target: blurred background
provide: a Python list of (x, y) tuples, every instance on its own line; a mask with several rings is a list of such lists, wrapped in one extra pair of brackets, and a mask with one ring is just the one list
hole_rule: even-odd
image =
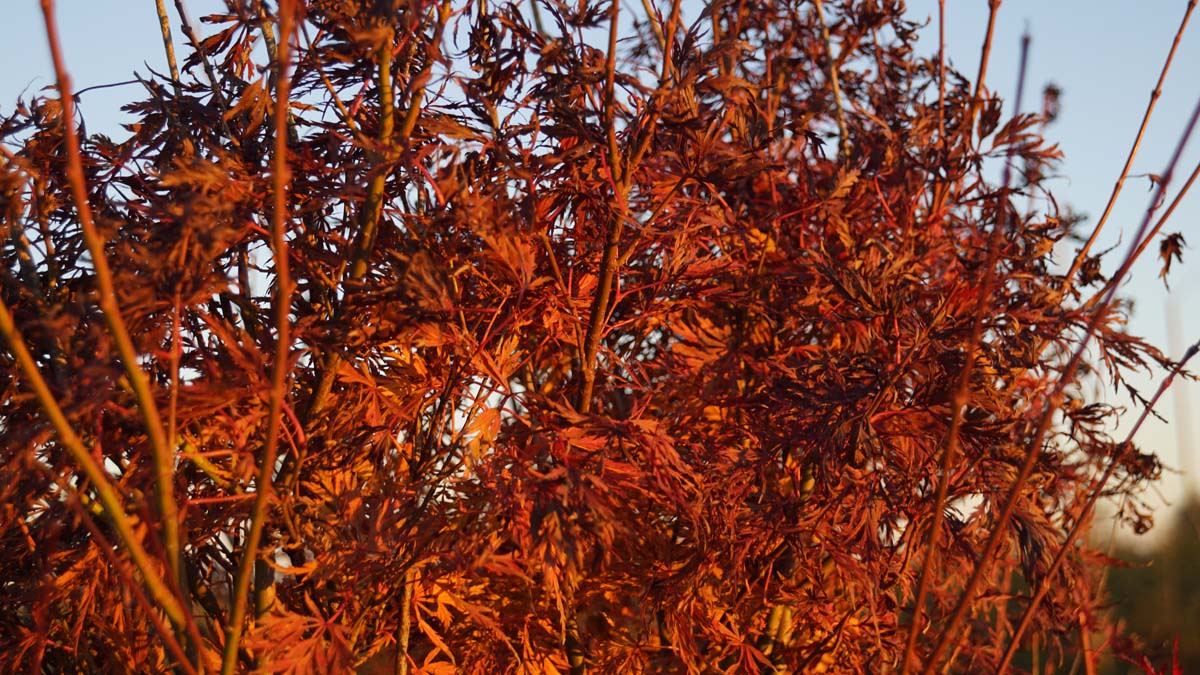
[[(1138, 3), (1088, 0), (1004, 0), (998, 15), (986, 86), (1006, 99), (1006, 114), (1012, 114), (1022, 33), (1031, 35), (1024, 111), (1040, 110), (1042, 89), (1050, 83), (1061, 89), (1060, 114), (1046, 133), (1066, 154), (1052, 188), (1060, 205), (1089, 216), (1084, 231), (1100, 216), (1120, 172), (1187, 4), (1186, 0), (1148, 0)], [(1200, 488), (1196, 417), (1200, 410), (1200, 385), (1181, 380), (1155, 410), (1166, 422), (1150, 419), (1135, 439), (1143, 449), (1156, 451), (1169, 469), (1149, 503), (1156, 505), (1156, 527), (1143, 536), (1113, 528), (1101, 512), (1093, 537), (1125, 563), (1113, 569), (1108, 578), (1115, 613), (1123, 619), (1159, 672), (1169, 673), (1176, 639), (1180, 672), (1200, 672), (1200, 585), (1192, 575), (1200, 559)], [(132, 74), (167, 71), (153, 4), (123, 0), (60, 0), (58, 14), (67, 63), (77, 91), (101, 85), (125, 84), (83, 92), (80, 103), (89, 131), (121, 136), (122, 104), (140, 93)], [(1162, 174), (1200, 94), (1200, 17), (1192, 17), (1129, 178), (1095, 251), (1117, 246), (1105, 261), (1112, 270), (1141, 222), (1151, 197), (1149, 174)], [(1158, 276), (1161, 266), (1155, 254), (1142, 259), (1122, 293), (1135, 301), (1129, 329), (1177, 358), (1200, 337), (1200, 262), (1194, 259), (1200, 239), (1200, 196), (1192, 194), (1183, 201), (1164, 232), (1181, 232), (1190, 244), (1171, 273), (1169, 290)], [(54, 82), (38, 0), (6, 0), (0, 31), (0, 116), (11, 113), (18, 98), (29, 100)], [(988, 0), (950, 0), (946, 2), (945, 31), (948, 64), (973, 80), (977, 72), (988, 15)], [(910, 0), (909, 16), (926, 25), (920, 47), (933, 55), (938, 45), (938, 0)], [(1200, 138), (1184, 153), (1169, 200), (1200, 158)], [(218, 0), (187, 0), (186, 9), (203, 34), (199, 18), (224, 8)], [(1107, 400), (1128, 409), (1117, 436), (1140, 412), (1123, 393), (1104, 389)], [(1162, 372), (1146, 372), (1131, 384), (1148, 397), (1164, 377)], [(1140, 664), (1113, 662), (1102, 664), (1107, 673), (1147, 672)], [(1061, 264), (1068, 265), (1075, 247), (1065, 243), (1056, 253)], [(1071, 672), (1071, 663), (1057, 667), (1039, 666), (1034, 672)], [(183, 37), (176, 25), (173, 35), (178, 43)]]

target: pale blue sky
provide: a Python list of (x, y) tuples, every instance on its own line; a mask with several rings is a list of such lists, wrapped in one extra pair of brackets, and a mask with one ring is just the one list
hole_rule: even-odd
[[(1097, 218), (1120, 170), (1187, 0), (1098, 1), (1078, 0), (1005, 0), (1000, 10), (987, 85), (1008, 99), (1014, 93), (1020, 35), (1027, 24), (1033, 37), (1025, 109), (1039, 107), (1041, 86), (1052, 80), (1063, 89), (1061, 116), (1048, 132), (1067, 155), (1054, 191), (1059, 201)], [(60, 0), (58, 13), (68, 66), (77, 89), (129, 79), (132, 71), (166, 70), (153, 3), (149, 0)], [(1192, 194), (1180, 207), (1167, 231), (1181, 231), (1190, 243), (1182, 263), (1172, 274), (1170, 295), (1162, 288), (1155, 256), (1142, 261), (1125, 291), (1138, 301), (1131, 329), (1167, 349), (1167, 306), (1177, 315), (1183, 346), (1200, 337), (1200, 194)], [(0, 113), (8, 113), (23, 90), (27, 98), (53, 81), (38, 0), (1, 0), (5, 5), (0, 30)], [(1200, 92), (1200, 16), (1194, 16), (1182, 43), (1133, 173), (1161, 173)], [(946, 36), (950, 63), (973, 79), (987, 15), (987, 0), (948, 0)], [(1123, 233), (1126, 244), (1139, 223), (1150, 196), (1146, 179), (1130, 179), (1100, 247), (1110, 246)], [(91, 131), (119, 133), (120, 105), (140, 92), (128, 87), (85, 93), (81, 106)], [(1174, 430), (1153, 422), (1138, 438), (1145, 447), (1159, 449), (1166, 462), (1196, 473), (1200, 461), (1180, 456)], [(910, 0), (910, 16), (933, 19), (922, 44), (931, 53), (936, 47), (937, 0)], [(1193, 142), (1180, 167), (1178, 185), (1200, 158), (1200, 137)], [(214, 0), (191, 0), (187, 3), (193, 20), (221, 5)], [(1188, 418), (1200, 413), (1200, 386), (1188, 386)], [(1182, 489), (1179, 477), (1168, 477), (1162, 491), (1174, 500)], [(1192, 423), (1189, 431), (1193, 456), (1200, 424)], [(1159, 407), (1166, 418), (1176, 417), (1172, 400)], [(1139, 387), (1148, 394), (1156, 384), (1146, 381)], [(1190, 484), (1200, 490), (1200, 481), (1193, 476)]]

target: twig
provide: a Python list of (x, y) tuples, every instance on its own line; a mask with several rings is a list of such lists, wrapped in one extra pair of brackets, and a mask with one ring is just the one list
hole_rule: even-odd
[(269, 405), (267, 436), (256, 479), (256, 495), (242, 558), (237, 572), (229, 619), (226, 626), (226, 640), (222, 663), (222, 675), (232, 675), (236, 667), (239, 643), (245, 619), (250, 583), (255, 570), (261, 538), (269, 513), (269, 507), (272, 496), (272, 478), (275, 467), (290, 352), (290, 300), (292, 288), (285, 231), (287, 220), (287, 187), (290, 181), (290, 170), (288, 162), (287, 114), (290, 100), (289, 49), (293, 31), (295, 0), (281, 0), (278, 11), (280, 27), (274, 112), (273, 203), (271, 238), (276, 277), (277, 296), (275, 301), (276, 341)]
[(1082, 611), (1079, 615), (1079, 621), (1081, 645), (1081, 652), (1083, 659), (1084, 669), (1086, 675), (1096, 675), (1096, 671), (1093, 652), (1088, 631), (1086, 616)]
[(83, 172), (79, 138), (74, 123), (75, 112), (70, 80), (62, 55), (52, 0), (40, 0), (63, 109), (62, 117), (67, 153), (66, 173), (85, 241), (92, 258), (101, 310), (133, 390), (150, 442), (155, 473), (156, 505), (161, 522), (163, 543), (172, 577), (182, 595), (188, 587), (178, 527), (178, 513), (174, 492), (174, 454), (168, 443), (149, 379), (138, 363), (138, 355), (121, 314), (105, 252), (105, 241), (96, 228), (90, 205), (85, 177)]
[[(610, 9), (610, 24), (608, 48), (605, 64), (605, 108), (604, 115), (608, 145), (609, 172), (616, 202), (614, 208), (618, 210), (609, 224), (601, 264), (599, 281), (592, 301), (589, 322), (579, 356), (582, 373), (582, 382), (577, 394), (575, 409), (586, 416), (592, 409), (597, 354), (608, 312), (610, 298), (618, 267), (618, 246), (623, 228), (627, 194), (625, 179), (628, 174), (621, 166), (615, 127), (615, 64), (620, 5), (619, 0), (613, 0)], [(576, 619), (573, 614), (566, 621), (564, 646), (571, 675), (584, 675), (587, 671), (586, 658)]]
[(169, 17), (164, 0), (155, 0), (163, 44), (175, 96), (179, 98), (182, 94), (180, 76), (175, 55)]
[(981, 49), (981, 58), (974, 89), (967, 116), (964, 121), (962, 131), (965, 139), (969, 144), (973, 135), (975, 118), (981, 103), (981, 97), (989, 64), (996, 19), (1001, 0), (989, 0), (989, 13), (984, 42)]
[[(925, 555), (916, 590), (912, 618), (901, 666), (901, 675), (908, 675), (915, 655), (917, 639), (920, 632), (922, 615), (940, 540), (953, 463), (958, 450), (958, 436), (969, 395), (970, 379), (983, 337), (984, 320), (989, 314), (986, 310), (995, 283), (995, 269), (1007, 220), (1009, 190), (1014, 147), (1010, 146), (1007, 154), (998, 201), (997, 220), (989, 237), (987, 259), (977, 306), (974, 311), (966, 361), (959, 375), (952, 398), (952, 416), (943, 444), (943, 451), (929, 535), (925, 548)], [(1022, 39), (1015, 109), (1016, 114), (1020, 112), (1024, 87), (1030, 38), (1027, 33)]]
[[(619, 0), (614, 0), (610, 10), (609, 50), (606, 59), (605, 100), (606, 104), (605, 117), (610, 177), (614, 191), (614, 208), (618, 210), (609, 224), (600, 269), (599, 281), (592, 301), (588, 326), (580, 352), (580, 363), (583, 379), (575, 402), (577, 411), (586, 415), (592, 410), (596, 359), (609, 307), (609, 302), (619, 263), (618, 247), (624, 224), (627, 194), (627, 178), (632, 172), (632, 167), (620, 167), (623, 163), (617, 145), (615, 125), (615, 57), (619, 16)], [(668, 72), (669, 60), (663, 66), (663, 73)]]
[(433, 64), (441, 55), (441, 42), (446, 22), (451, 14), (451, 5), (449, 0), (443, 0), (438, 7), (438, 16), (435, 26), (434, 35), (427, 47), (425, 63), (422, 69), (416, 76), (409, 79), (407, 85), (409, 89), (408, 107), (398, 130), (398, 136), (404, 145), (407, 144), (423, 109), (426, 87), (432, 72)]
[[(359, 214), (359, 229), (351, 255), (349, 280), (356, 281), (365, 276), (376, 237), (378, 222), (382, 214), (384, 191), (390, 170), (376, 166), (374, 175), (369, 182), (366, 200)], [(395, 117), (394, 104), (394, 89), (392, 79), (392, 37), (395, 31), (389, 30), (387, 39), (383, 40), (376, 52), (378, 62), (380, 123), (376, 141), (383, 150), (369, 153), (374, 163), (381, 164), (391, 160)], [(327, 355), (307, 413), (310, 420), (325, 409), (337, 372), (344, 360), (336, 350)]]
[(261, 31), (268, 56), (274, 62), (278, 62), (278, 48), (274, 33), (263, 0), (254, 0), (253, 5), (254, 11), (260, 22)]
[[(67, 504), (76, 514), (93, 539), (97, 547), (120, 577), (123, 584), (129, 590), (137, 604), (141, 605), (149, 620), (161, 637), (167, 649), (177, 660), (177, 667), (186, 675), (196, 675), (197, 671), (172, 631), (164, 624), (159, 612), (130, 573), (128, 567), (118, 558), (112, 545), (95, 523), (91, 513), (82, 502), (83, 495), (63, 480), (48, 466), (35, 459), (36, 467), (50, 479), (66, 497)], [(200, 637), (196, 634), (197, 644)]]
[(1185, 29), (1192, 13), (1196, 6), (1198, 0), (1190, 0), (1174, 37), (1171, 47), (1165, 60), (1155, 87), (1152, 91), (1139, 128), (1120, 174), (1114, 185), (1108, 201), (1101, 216), (1088, 239), (1076, 255), (1069, 270), (1064, 277), (1064, 283), (1069, 287), (1074, 276), (1082, 265), (1087, 255), (1106, 223), (1127, 178), (1156, 104), (1162, 93), (1162, 88)]
[(216, 103), (221, 116), (221, 124), (222, 130), (228, 140), (236, 147), (240, 147), (240, 141), (233, 135), (226, 118), (228, 110), (228, 105), (221, 88), (221, 84), (217, 76), (210, 60), (198, 36), (192, 26), (183, 0), (174, 0), (183, 31), (195, 50), (202, 64)]
[[(351, 278), (357, 280), (365, 276), (371, 252), (375, 242), (384, 199), (384, 192), (390, 169), (381, 170), (377, 167), (369, 183), (366, 202), (360, 214), (360, 225), (358, 237), (352, 256)], [(394, 108), (394, 88), (392, 76), (392, 51), (393, 31), (389, 30), (387, 38), (382, 41), (376, 53), (379, 64), (379, 83), (380, 125), (378, 133), (378, 142), (382, 151), (372, 153), (375, 165), (385, 164), (391, 160), (395, 117)]]
[(409, 675), (409, 648), (412, 619), (413, 586), (415, 582), (415, 570), (411, 567), (405, 572), (400, 601), (400, 619), (396, 638), (397, 642), (394, 670), (395, 675)]
[(826, 21), (824, 16), (822, 0), (813, 0), (821, 29), (821, 36), (825, 46), (828, 68), (827, 73), (831, 87), (835, 105), (836, 118), (839, 134), (838, 154), (842, 159), (847, 156), (851, 148), (845, 117), (840, 86), (839, 71), (839, 66), (834, 56), (832, 42)]
[(181, 294), (178, 284), (174, 294), (172, 306), (171, 350), (169, 360), (170, 394), (168, 409), (167, 442), (172, 449), (177, 448), (177, 423), (179, 384), (180, 358), (182, 350), (181, 335)]
[[(1140, 257), (1148, 246), (1162, 229), (1181, 201), (1187, 194), (1200, 176), (1200, 162), (1198, 162), (1181, 189), (1175, 196), (1155, 225), (1137, 244), (1135, 255)], [(1109, 287), (1114, 285), (1114, 280), (1110, 278), (1095, 297), (1102, 297)]]
[[(439, 7), (435, 33), (428, 47), (426, 67), (410, 83), (412, 90), (408, 107), (397, 134), (394, 108), (395, 90), (392, 78), (392, 47), (390, 37), (378, 51), (381, 120), (377, 140), (384, 153), (373, 157), (379, 163), (392, 161), (397, 143), (406, 146), (420, 116), (425, 84), (434, 60), (440, 52), (440, 43), (446, 22), (450, 15), (449, 0), (444, 0)], [(368, 270), (370, 258), (376, 240), (378, 224), (381, 217), (386, 180), (390, 171), (379, 170), (369, 183), (367, 199), (360, 213), (360, 228), (352, 254), (349, 279), (354, 281), (361, 280)], [(322, 367), (306, 416), (310, 420), (325, 410), (342, 357), (338, 352), (329, 352)], [(284, 467), (283, 475), (290, 473), (292, 467)], [(389, 36), (394, 35), (394, 31), (389, 31)]]
[[(610, 178), (614, 184), (622, 183), (625, 177), (622, 169), (617, 140), (615, 121), (615, 65), (618, 36), (618, 28), (620, 4), (619, 0), (613, 0), (610, 10), (610, 26), (605, 65), (604, 106), (604, 114), (605, 128), (608, 146)], [(664, 56), (664, 65), (666, 60)]]
[[(350, 112), (340, 98), (322, 66), (320, 59), (314, 57), (311, 61), (312, 66), (319, 76), (338, 112), (340, 117), (350, 130), (357, 142), (364, 147), (368, 147), (369, 141), (362, 133)], [(306, 26), (301, 25), (300, 29), (308, 45), (307, 54), (315, 54), (315, 44), (309, 35)]]
[(91, 91), (124, 86), (140, 83), (141, 79), (133, 79), (122, 81), (90, 86), (76, 91), (74, 92), (73, 97), (78, 101), (83, 94)]
[(938, 115), (939, 145), (944, 152), (945, 146), (945, 87), (946, 83), (945, 64), (945, 0), (938, 0), (938, 34), (939, 38), (938, 61)]
[(642, 0), (643, 7), (646, 13), (648, 22), (650, 26), (661, 51), (665, 58), (667, 51), (667, 47), (666, 40), (662, 26), (660, 24), (661, 18), (653, 4), (653, 0)]

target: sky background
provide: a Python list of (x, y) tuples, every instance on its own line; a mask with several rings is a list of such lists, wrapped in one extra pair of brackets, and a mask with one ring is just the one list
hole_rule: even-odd
[[(1027, 27), (1032, 37), (1025, 100), (1026, 111), (1040, 109), (1042, 87), (1051, 81), (1063, 89), (1060, 117), (1046, 132), (1066, 154), (1052, 188), (1058, 202), (1098, 219), (1116, 181), (1186, 6), (1186, 0), (1144, 0), (1137, 2), (1102, 0), (1006, 0), (1000, 8), (986, 85), (1008, 100), (1015, 94), (1021, 35)], [(59, 0), (58, 14), (65, 56), (76, 90), (131, 79), (132, 73), (167, 72), (153, 3), (148, 0)], [(1200, 334), (1200, 194), (1192, 193), (1183, 202), (1164, 231), (1180, 231), (1189, 242), (1182, 265), (1173, 266), (1168, 293), (1159, 277), (1157, 255), (1146, 255), (1123, 290), (1136, 303), (1129, 329), (1178, 357)], [(1, 0), (5, 5), (0, 28), (0, 114), (10, 114), (17, 98), (35, 96), (54, 81), (38, 0)], [(1200, 16), (1193, 16), (1131, 173), (1162, 173), (1200, 94)], [(1160, 415), (1183, 424), (1148, 423), (1137, 439), (1142, 448), (1157, 450), (1165, 463), (1185, 473), (1167, 475), (1161, 485), (1159, 503), (1180, 501), (1185, 488), (1200, 492), (1197, 434), (1200, 430), (1200, 386), (1190, 383), (1178, 387), (1159, 406)], [(949, 64), (973, 80), (976, 75), (988, 11), (988, 0), (947, 0), (945, 31)], [(1151, 196), (1147, 178), (1130, 178), (1095, 250), (1102, 250), (1119, 242), (1126, 245), (1139, 225)], [(121, 104), (140, 93), (135, 85), (85, 92), (80, 106), (90, 131), (120, 135)], [(910, 18), (929, 21), (920, 47), (931, 55), (937, 48), (937, 0), (911, 0), (908, 4)], [(1176, 190), (1200, 159), (1200, 140), (1196, 138), (1177, 169)], [(223, 6), (214, 0), (191, 0), (186, 3), (195, 26), (208, 35), (198, 18)], [(1147, 396), (1157, 387), (1161, 372), (1134, 383)], [(1059, 260), (1068, 264), (1073, 250), (1065, 246), (1058, 251)], [(1170, 340), (1168, 316), (1176, 322), (1177, 345)], [(1110, 255), (1110, 270), (1123, 252), (1123, 246)], [(173, 26), (177, 46), (182, 36), (176, 19)], [(641, 12), (640, 3), (626, 3), (629, 11)]]

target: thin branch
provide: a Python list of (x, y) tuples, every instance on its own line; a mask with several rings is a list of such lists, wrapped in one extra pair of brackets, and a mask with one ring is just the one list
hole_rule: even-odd
[[(438, 8), (438, 16), (434, 33), (427, 48), (426, 65), (418, 75), (410, 81), (411, 94), (408, 108), (398, 130), (395, 127), (395, 91), (392, 68), (394, 30), (388, 30), (389, 37), (376, 53), (379, 64), (379, 81), (380, 126), (376, 142), (384, 150), (373, 158), (380, 164), (394, 160), (396, 144), (406, 147), (420, 115), (425, 88), (433, 63), (440, 54), (440, 43), (446, 22), (450, 15), (449, 0), (444, 0)], [(349, 280), (360, 281), (366, 274), (377, 235), (378, 225), (381, 218), (387, 177), (391, 170), (377, 169), (369, 184), (366, 203), (360, 213), (360, 228), (351, 257)], [(332, 351), (325, 359), (306, 415), (310, 420), (326, 409), (342, 356)], [(290, 466), (283, 473), (290, 473)]]
[(273, 259), (276, 270), (276, 297), (275, 302), (276, 342), (269, 405), (267, 436), (256, 479), (256, 495), (243, 554), (236, 577), (229, 619), (226, 626), (226, 640), (222, 663), (222, 675), (232, 675), (237, 665), (238, 648), (247, 609), (248, 595), (258, 556), (258, 550), (269, 512), (272, 495), (272, 478), (276, 462), (285, 390), (290, 359), (290, 300), (293, 284), (289, 272), (288, 248), (285, 236), (288, 206), (287, 188), (290, 181), (290, 168), (288, 162), (287, 116), (290, 98), (289, 49), (294, 27), (295, 0), (281, 0), (278, 10), (281, 40), (278, 45), (276, 96), (274, 104), (273, 205), (271, 234)]
[(973, 135), (975, 118), (981, 103), (981, 98), (989, 64), (997, 14), (1002, 0), (989, 0), (989, 13), (984, 42), (981, 48), (981, 55), (979, 67), (969, 109), (962, 128), (963, 136), (969, 144)]
[[(66, 497), (67, 505), (71, 508), (92, 537), (97, 547), (120, 577), (124, 587), (129, 590), (137, 604), (143, 608), (147, 617), (162, 639), (167, 649), (177, 659), (177, 668), (187, 675), (196, 675), (197, 671), (172, 631), (164, 624), (158, 608), (154, 605), (134, 578), (126, 564), (118, 558), (113, 546), (95, 523), (93, 515), (83, 502), (84, 496), (66, 482), (49, 467), (35, 459), (37, 468), (51, 480)], [(198, 633), (195, 637), (198, 646), (199, 640)]]
[(89, 92), (97, 90), (120, 87), (140, 83), (142, 80), (136, 79), (122, 81), (97, 85), (84, 88), (74, 92), (73, 97), (78, 101), (83, 94)]
[[(959, 375), (952, 398), (952, 413), (948, 430), (942, 444), (943, 449), (929, 535), (925, 548), (925, 555), (916, 590), (912, 617), (901, 666), (901, 675), (908, 675), (915, 655), (925, 601), (939, 548), (942, 525), (954, 460), (958, 452), (958, 437), (970, 392), (970, 379), (982, 342), (985, 318), (991, 316), (987, 309), (994, 289), (996, 270), (1002, 240), (1007, 228), (1008, 198), (1015, 147), (1010, 145), (1007, 154), (997, 206), (997, 220), (989, 237), (987, 259), (977, 306), (974, 311), (966, 361)], [(1025, 81), (1030, 38), (1027, 33), (1022, 39), (1014, 115), (1020, 113)]]
[(374, 245), (382, 212), (386, 183), (391, 171), (385, 166), (392, 158), (392, 149), (395, 118), (394, 105), (395, 94), (392, 75), (393, 55), (392, 50), (393, 32), (389, 29), (387, 38), (382, 41), (376, 53), (378, 59), (380, 120), (378, 142), (381, 150), (373, 153), (374, 173), (369, 182), (366, 202), (360, 213), (360, 224), (358, 237), (352, 257), (351, 279), (357, 280), (363, 278), (367, 270), (370, 255)]
[(610, 11), (610, 26), (605, 64), (604, 105), (604, 114), (605, 128), (608, 146), (610, 176), (613, 183), (618, 184), (623, 182), (625, 178), (619, 153), (615, 123), (615, 82), (616, 70), (615, 66), (619, 26), (619, 0), (612, 0)]
[(158, 19), (165, 53), (175, 96), (179, 98), (182, 94), (180, 75), (176, 60), (169, 17), (164, 0), (155, 0)]
[(101, 310), (131, 385), (151, 446), (155, 476), (156, 507), (161, 520), (162, 538), (169, 568), (181, 594), (188, 587), (179, 534), (179, 517), (174, 492), (174, 453), (168, 442), (149, 379), (139, 365), (137, 353), (121, 313), (105, 251), (105, 241), (96, 228), (90, 205), (86, 180), (83, 172), (79, 138), (74, 123), (75, 112), (70, 80), (62, 54), (54, 12), (54, 0), (42, 0), (41, 5), (63, 110), (62, 116), (67, 153), (66, 173), (84, 238), (92, 259)]
[[(352, 251), (348, 279), (354, 281), (360, 280), (365, 276), (376, 237), (378, 222), (381, 217), (386, 183), (391, 170), (380, 165), (391, 161), (395, 120), (394, 99), (395, 94), (392, 78), (392, 43), (394, 31), (389, 29), (387, 36), (376, 50), (378, 63), (380, 122), (376, 140), (377, 146), (383, 150), (369, 153), (375, 165), (368, 187), (366, 200), (359, 214), (359, 231)], [(314, 418), (326, 408), (337, 371), (344, 360), (338, 352), (332, 351), (327, 355), (307, 413), (309, 419)]]
[(28, 388), (32, 390), (64, 448), (78, 465), (96, 493), (101, 508), (108, 519), (154, 600), (167, 615), (178, 633), (182, 634), (188, 618), (179, 601), (159, 574), (151, 558), (142, 546), (134, 524), (127, 514), (127, 508), (113, 486), (107, 474), (71, 426), (41, 373), (15, 323), (7, 305), (0, 298), (0, 332), (7, 342)]
[(945, 146), (945, 87), (946, 83), (945, 62), (945, 0), (938, 0), (938, 37), (939, 41), (938, 56), (938, 115), (939, 145), (944, 152)]
[(667, 51), (667, 44), (663, 29), (661, 25), (661, 18), (653, 4), (653, 0), (642, 0), (643, 7), (646, 13), (647, 21), (650, 26), (656, 40), (665, 59)]
[(827, 74), (831, 87), (835, 105), (836, 118), (839, 134), (839, 144), (838, 151), (839, 157), (845, 158), (851, 149), (842, 101), (839, 73), (839, 66), (834, 56), (832, 42), (824, 14), (822, 0), (813, 0), (821, 29), (821, 35), (825, 48), (828, 65)]
[(1068, 286), (1082, 265), (1108, 219), (1121, 192), (1138, 151), (1156, 104), (1162, 93), (1162, 88), (1185, 29), (1197, 4), (1197, 0), (1190, 0), (1177, 30), (1155, 86), (1152, 91), (1138, 131), (1127, 155), (1125, 163), (1110, 195), (1109, 199), (1101, 216), (1085, 244), (1077, 253), (1070, 268), (1063, 278)]
[(278, 48), (271, 22), (263, 0), (253, 0), (253, 8), (259, 20), (262, 34), (269, 59), (273, 62), (278, 62)]
[(412, 617), (413, 587), (415, 583), (415, 569), (411, 567), (405, 572), (400, 601), (400, 618), (396, 637), (397, 643), (394, 670), (395, 675), (409, 675), (409, 647), (412, 624)]
[[(320, 59), (314, 56), (311, 60), (311, 64), (321, 80), (337, 110), (342, 121), (347, 125), (357, 142), (364, 147), (368, 147), (369, 141), (367, 137), (363, 135), (358, 125), (340, 97), (326, 73)], [(300, 29), (307, 43), (307, 48), (306, 52), (310, 55), (316, 55), (315, 45), (308, 33), (306, 26), (301, 25)]]
[(174, 0), (184, 33), (195, 50), (202, 64), (218, 109), (221, 114), (221, 123), (222, 131), (228, 140), (236, 147), (240, 147), (240, 141), (233, 135), (226, 118), (228, 110), (228, 105), (221, 88), (221, 84), (200, 39), (192, 26), (183, 0)]
[[(1134, 253), (1135, 257), (1140, 257), (1169, 220), (1175, 210), (1200, 176), (1200, 163), (1199, 161), (1180, 190), (1175, 196), (1166, 210), (1153, 227), (1137, 242), (1137, 247)], [(1083, 306), (1084, 310), (1093, 308), (1106, 294), (1110, 289), (1118, 285), (1118, 280), (1114, 277), (1109, 279), (1101, 289)]]
[(169, 359), (170, 394), (168, 409), (167, 440), (168, 446), (174, 449), (178, 447), (177, 438), (177, 428), (179, 385), (180, 359), (182, 351), (181, 334), (181, 295), (178, 285), (174, 294), (172, 306), (171, 347)]
[(427, 47), (425, 63), (421, 71), (414, 77), (410, 78), (407, 84), (409, 90), (408, 107), (398, 130), (398, 138), (402, 145), (406, 146), (419, 118), (420, 114), (423, 110), (426, 87), (431, 76), (434, 63), (441, 57), (441, 42), (446, 23), (451, 14), (451, 6), (449, 0), (444, 0), (437, 8), (438, 14), (433, 37)]
[[(595, 366), (600, 343), (606, 321), (610, 298), (618, 267), (618, 247), (623, 228), (626, 203), (626, 188), (624, 179), (628, 172), (619, 168), (622, 162), (617, 145), (614, 116), (615, 57), (619, 16), (619, 0), (613, 0), (610, 13), (609, 51), (606, 60), (605, 98), (606, 104), (605, 116), (609, 166), (610, 175), (616, 204), (612, 207), (618, 211), (609, 224), (600, 269), (599, 281), (592, 301), (588, 326), (579, 355), (583, 380), (576, 399), (576, 410), (584, 414), (591, 412), (595, 377)], [(583, 672), (573, 669), (573, 675)]]
[(1087, 624), (1087, 618), (1085, 613), (1081, 611), (1079, 614), (1079, 624), (1081, 644), (1081, 653), (1083, 660), (1085, 675), (1096, 675), (1095, 661), (1092, 647), (1089, 628)]

